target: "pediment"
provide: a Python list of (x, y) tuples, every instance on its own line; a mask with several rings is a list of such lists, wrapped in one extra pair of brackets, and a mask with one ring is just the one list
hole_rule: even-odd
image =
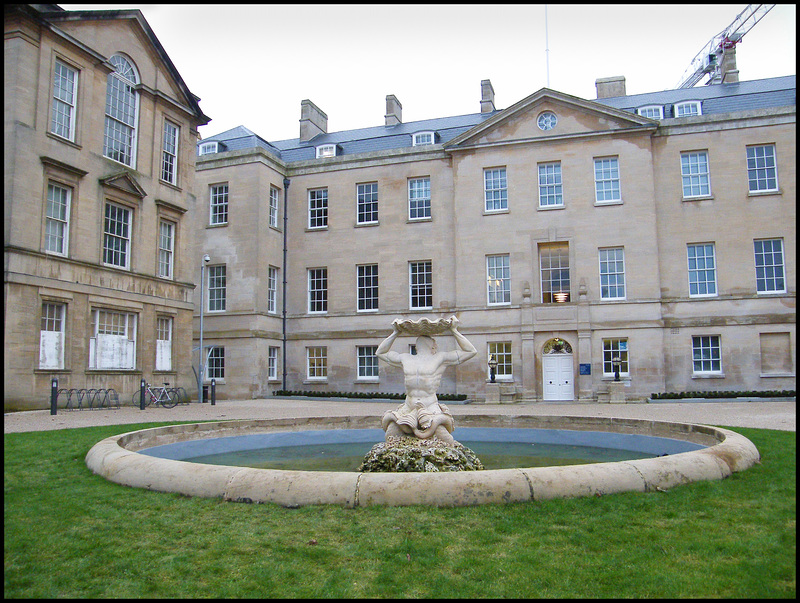
[(124, 170), (123, 172), (100, 179), (100, 183), (104, 186), (112, 188), (137, 197), (142, 199), (148, 195), (131, 174)]
[[(460, 148), (499, 144), (556, 140), (608, 134), (655, 130), (659, 126), (656, 121), (590, 101), (548, 89), (542, 89), (448, 142), (445, 148), (454, 150)], [(556, 126), (549, 130), (542, 130), (537, 124), (538, 117), (544, 112), (553, 112), (557, 118)]]

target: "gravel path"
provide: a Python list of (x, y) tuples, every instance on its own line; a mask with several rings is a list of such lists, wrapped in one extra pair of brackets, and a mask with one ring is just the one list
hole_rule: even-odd
[[(4, 433), (54, 430), (113, 424), (128, 424), (148, 422), (286, 418), (300, 417), (380, 416), (387, 410), (396, 408), (400, 403), (395, 400), (373, 401), (324, 400), (300, 398), (270, 398), (254, 400), (221, 400), (214, 405), (193, 403), (169, 409), (148, 408), (143, 411), (129, 405), (110, 410), (71, 410), (59, 409), (57, 415), (51, 415), (49, 410), (28, 411), (4, 414)], [(749, 427), (791, 431), (796, 431), (796, 400), (700, 400), (689, 402), (661, 402), (645, 404), (524, 403), (520, 404), (448, 404), (457, 422), (458, 415), (492, 414), (497, 415), (554, 415), (612, 417), (681, 422), (733, 427)]]

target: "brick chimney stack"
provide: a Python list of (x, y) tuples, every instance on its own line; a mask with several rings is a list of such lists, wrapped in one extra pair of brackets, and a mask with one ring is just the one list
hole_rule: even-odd
[(300, 132), (300, 142), (306, 142), (312, 139), (317, 135), (327, 133), (327, 115), (309, 100), (302, 100), (301, 105)]
[(481, 113), (490, 113), (495, 111), (494, 96), (494, 92), (493, 87), (489, 79), (481, 80)]
[(402, 105), (395, 95), (391, 94), (386, 96), (386, 105), (385, 126), (393, 126), (402, 123)]
[(626, 96), (625, 76), (612, 76), (614, 77), (600, 78), (596, 80), (597, 99)]

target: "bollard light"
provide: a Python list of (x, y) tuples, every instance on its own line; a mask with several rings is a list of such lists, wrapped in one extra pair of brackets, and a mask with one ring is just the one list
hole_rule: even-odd
[(620, 370), (621, 360), (619, 356), (614, 356), (612, 359), (612, 365), (614, 369), (614, 381), (620, 381)]
[(58, 381), (54, 376), (51, 380), (51, 390), (50, 413), (52, 415), (57, 415), (57, 403)]
[(211, 378), (211, 406), (215, 405), (215, 392), (216, 382), (215, 378)]

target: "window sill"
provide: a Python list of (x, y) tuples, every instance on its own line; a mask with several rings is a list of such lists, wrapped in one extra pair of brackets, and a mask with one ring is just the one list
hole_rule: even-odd
[(51, 132), (47, 132), (46, 135), (52, 139), (68, 145), (78, 150), (82, 150), (82, 146), (75, 142), (66, 138), (60, 136)]
[(724, 373), (692, 373), (692, 379), (722, 379), (726, 377)]
[(715, 200), (715, 195), (699, 195), (701, 196), (683, 197), (681, 198), (682, 202), (693, 202), (700, 201)]
[(356, 228), (372, 227), (376, 227), (380, 225), (379, 221), (375, 221), (373, 222), (355, 223), (354, 226)]
[(363, 384), (376, 384), (380, 383), (380, 382), (379, 378), (375, 377), (373, 378), (358, 378), (354, 381), (354, 385)]
[(173, 183), (169, 182), (165, 180), (159, 179), (159, 183), (178, 192), (182, 192), (182, 189), (177, 185)]
[(408, 218), (406, 222), (407, 223), (433, 222), (432, 221), (432, 217), (424, 217), (420, 218)]
[(759, 378), (795, 378), (797, 374), (793, 373), (761, 373)]
[(305, 232), (311, 232), (326, 231), (328, 230), (328, 226), (323, 226), (319, 227), (309, 227), (305, 228)]
[(782, 189), (775, 189), (777, 190), (757, 191), (748, 191), (748, 198), (760, 197), (775, 196), (782, 196), (783, 194)]
[(503, 209), (493, 210), (484, 210), (483, 214), (484, 216), (495, 215), (509, 214), (510, 210), (507, 208)]
[(541, 205), (537, 207), (537, 211), (549, 211), (562, 210), (566, 209), (565, 204), (559, 204), (561, 205), (541, 206)]
[(226, 223), (213, 224), (209, 224), (205, 227), (208, 228), (217, 228), (226, 227), (228, 226), (228, 222), (224, 222)]
[(53, 374), (57, 375), (66, 374), (71, 374), (73, 370), (64, 368), (52, 368), (48, 369), (44, 368), (36, 368), (32, 370), (34, 374)]
[(327, 378), (320, 378), (318, 379), (307, 379), (303, 381), (303, 384), (307, 385), (320, 384), (327, 384), (328, 382)]
[(602, 202), (595, 201), (594, 206), (597, 207), (610, 206), (623, 205), (623, 201), (624, 200), (620, 199), (619, 200), (607, 201), (600, 201)]

